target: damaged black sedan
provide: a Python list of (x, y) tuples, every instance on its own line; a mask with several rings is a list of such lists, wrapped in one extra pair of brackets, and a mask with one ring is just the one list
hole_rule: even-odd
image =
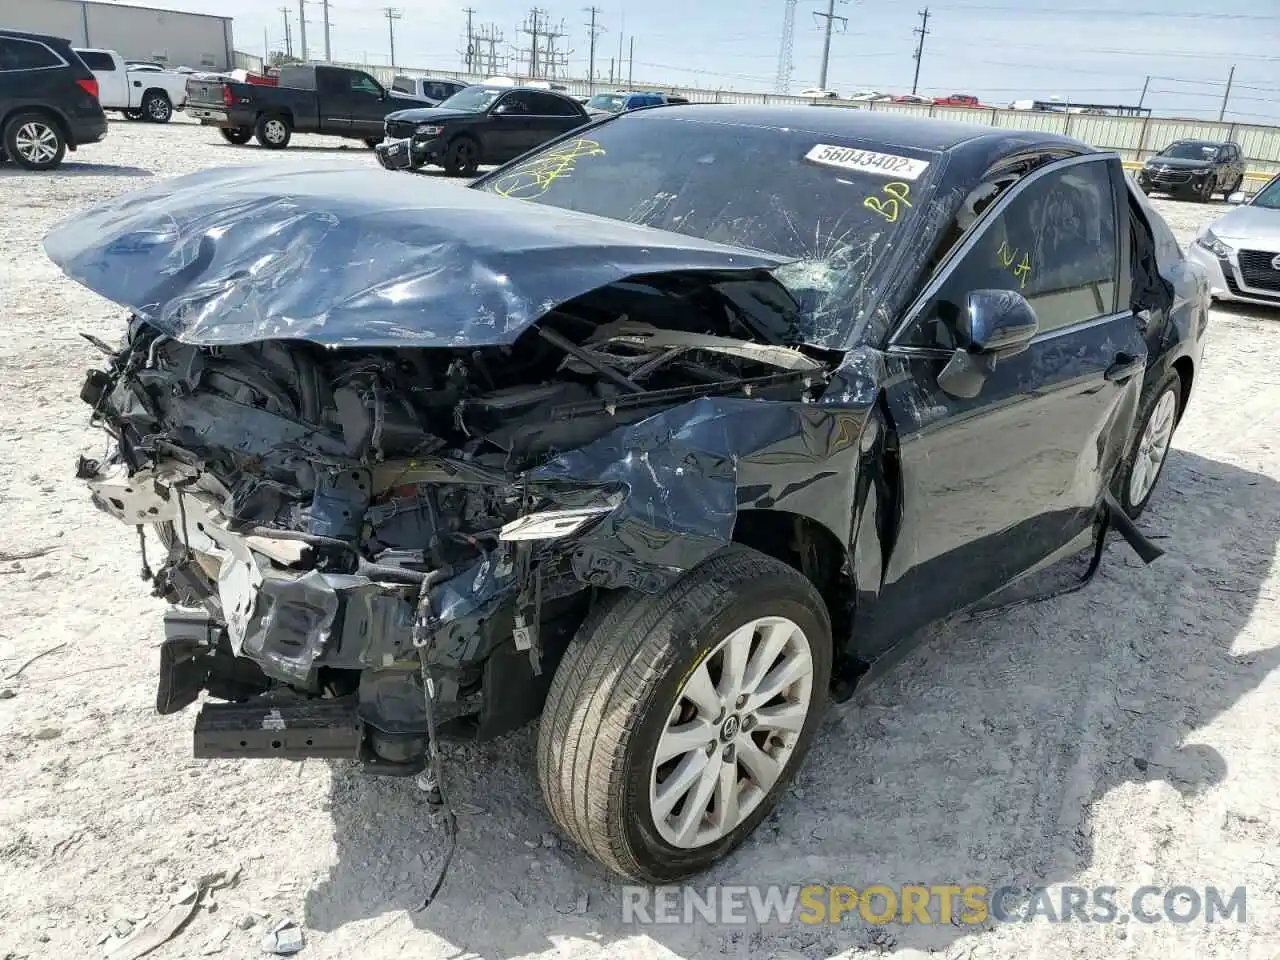
[(465, 188), (371, 170), (238, 168), (202, 173), (112, 201), (55, 230), (45, 248), (66, 274), (133, 313), (126, 338), (82, 388), (96, 422), (113, 437), (110, 456), (78, 465), (98, 506), (138, 530), (154, 590), (173, 604), (161, 657), (159, 711), (178, 711), (206, 693), (193, 732), (198, 757), (356, 758), (372, 773), (417, 773), (441, 737), (492, 738), (540, 716), (537, 775), (554, 820), (611, 871), (656, 883), (686, 876), (724, 856), (763, 820), (802, 761), (829, 698), (842, 699), (901, 655), (921, 626), (977, 605), (1030, 572), (1095, 544), (1094, 569), (1108, 528), (1119, 530), (1148, 561), (1157, 554), (1130, 521), (1147, 503), (1197, 373), (1208, 290), (1112, 155), (1062, 137), (840, 110), (702, 106), (631, 112), (567, 136)]

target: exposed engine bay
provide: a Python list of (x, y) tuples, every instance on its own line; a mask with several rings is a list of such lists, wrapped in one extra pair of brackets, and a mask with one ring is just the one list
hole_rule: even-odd
[[(119, 351), (98, 342), (111, 361), (88, 375), (81, 396), (116, 442), (103, 460), (81, 459), (79, 469), (100, 508), (140, 530), (144, 570), (156, 593), (180, 609), (168, 616), (157, 709), (179, 711), (207, 691), (225, 704), (206, 704), (196, 728), (196, 756), (361, 756), (373, 771), (404, 773), (420, 770), (427, 747), (426, 681), (443, 734), (487, 738), (536, 717), (557, 659), (585, 613), (592, 589), (624, 586), (655, 592), (683, 570), (679, 551), (726, 534), (733, 521), (732, 463), (679, 444), (679, 427), (654, 416), (710, 398), (809, 402), (822, 392), (832, 357), (782, 343), (777, 283), (673, 272), (607, 285), (552, 309), (508, 346), (345, 348), (283, 338), (214, 347), (186, 344), (136, 316)], [(676, 476), (729, 478), (725, 496), (680, 510), (653, 504), (667, 488), (660, 470)], [(627, 427), (656, 430), (669, 451), (663, 464), (647, 464), (649, 446)], [(141, 534), (150, 525), (166, 552), (158, 557)], [(647, 494), (631, 477), (652, 478)]]

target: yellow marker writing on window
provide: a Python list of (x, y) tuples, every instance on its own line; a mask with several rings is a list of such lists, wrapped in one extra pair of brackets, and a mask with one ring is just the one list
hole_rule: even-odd
[(505, 197), (521, 199), (532, 199), (543, 195), (557, 179), (571, 175), (580, 157), (604, 155), (606, 151), (596, 141), (583, 138), (576, 138), (558, 145), (553, 149), (521, 164), (500, 178), (495, 184), (495, 192)]
[(882, 192), (887, 195), (888, 199), (883, 199), (878, 196), (869, 196), (864, 199), (864, 206), (884, 217), (888, 222), (893, 223), (899, 218), (900, 206), (911, 207), (909, 196), (910, 188), (908, 184), (900, 182), (892, 182), (887, 184), (882, 188)]

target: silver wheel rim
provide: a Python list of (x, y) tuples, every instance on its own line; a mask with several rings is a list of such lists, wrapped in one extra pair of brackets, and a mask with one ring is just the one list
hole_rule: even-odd
[(650, 812), (658, 833), (673, 846), (690, 850), (713, 843), (731, 833), (761, 804), (777, 783), (796, 748), (812, 703), (814, 666), (808, 638), (797, 624), (785, 617), (762, 617), (748, 622), (725, 637), (684, 680), (659, 740), (650, 777)]
[(18, 130), (15, 137), (15, 148), (21, 157), (32, 163), (44, 163), (52, 161), (57, 156), (58, 140), (56, 132), (46, 124), (38, 121), (24, 123)]
[(1176, 413), (1177, 400), (1173, 389), (1168, 389), (1159, 399), (1148, 420), (1135, 452), (1129, 487), (1130, 504), (1137, 507), (1152, 491), (1170, 446)]
[(150, 102), (149, 111), (152, 118), (158, 120), (163, 120), (167, 118), (169, 110), (168, 105), (162, 98), (153, 98)]
[(267, 138), (270, 142), (277, 143), (283, 141), (285, 134), (285, 126), (281, 121), (275, 120), (269, 120), (264, 127), (264, 131)]

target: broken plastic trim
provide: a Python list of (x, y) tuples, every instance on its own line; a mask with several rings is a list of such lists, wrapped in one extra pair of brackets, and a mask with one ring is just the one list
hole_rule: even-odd
[(528, 514), (504, 525), (499, 532), (499, 541), (522, 541), (559, 539), (573, 534), (593, 518), (612, 512), (614, 505), (607, 506), (545, 511)]

